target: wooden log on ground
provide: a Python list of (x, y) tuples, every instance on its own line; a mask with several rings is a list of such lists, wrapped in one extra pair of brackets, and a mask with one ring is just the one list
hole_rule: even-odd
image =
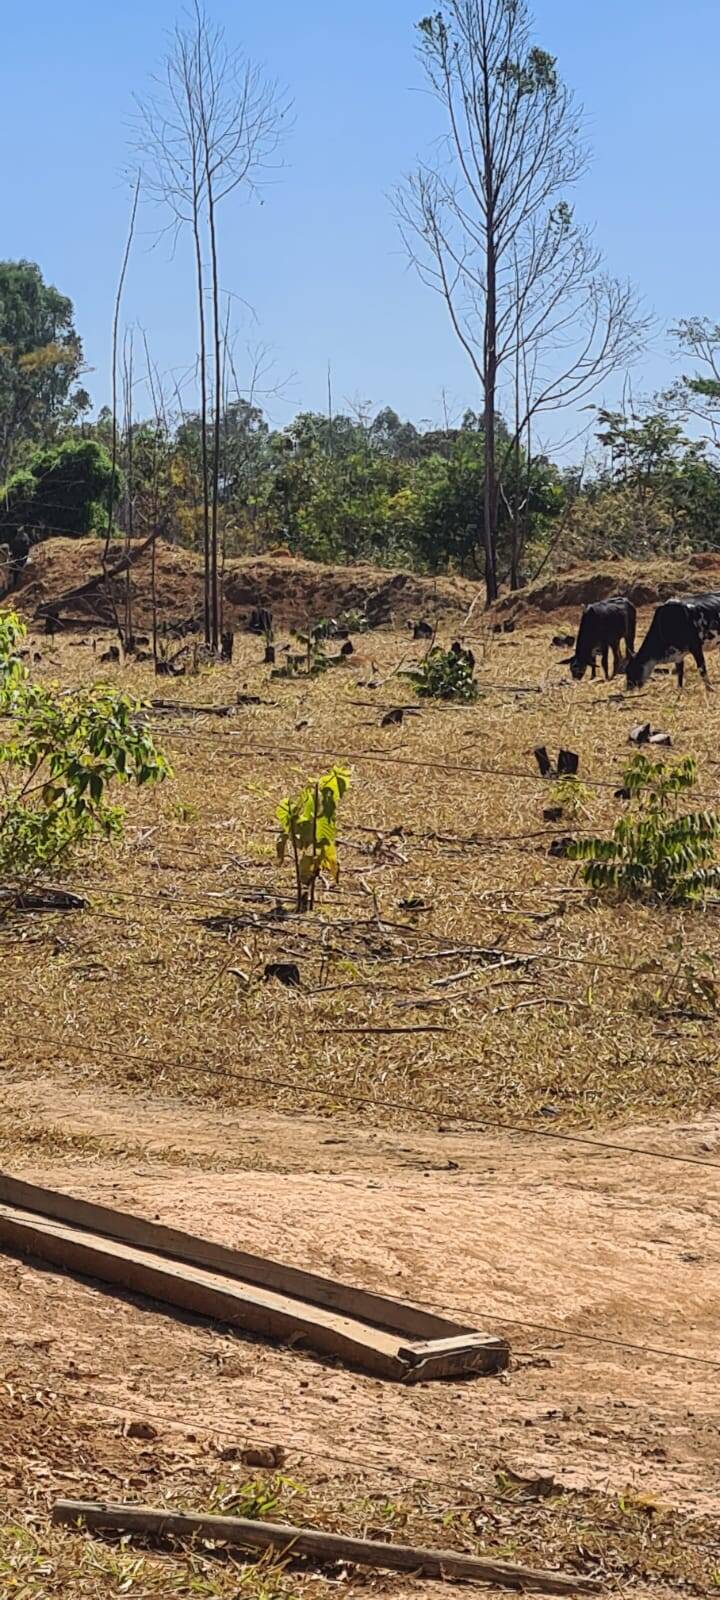
[(0, 1245), (83, 1275), (264, 1337), (299, 1343), (393, 1381), (409, 1382), (502, 1371), (510, 1358), (506, 1341), (399, 1301), (205, 1240), (124, 1213), (0, 1174)]
[(74, 1525), (81, 1523), (90, 1529), (189, 1539), (198, 1536), (249, 1550), (275, 1550), (282, 1556), (306, 1556), (323, 1563), (341, 1561), (374, 1568), (411, 1573), (429, 1577), (481, 1582), (551, 1594), (599, 1593), (601, 1586), (596, 1580), (579, 1575), (532, 1569), (518, 1563), (466, 1555), (453, 1551), (440, 1551), (332, 1534), (318, 1530), (231, 1517), (174, 1513), (149, 1507), (66, 1500), (59, 1500), (53, 1506), (52, 1519), (55, 1524)]

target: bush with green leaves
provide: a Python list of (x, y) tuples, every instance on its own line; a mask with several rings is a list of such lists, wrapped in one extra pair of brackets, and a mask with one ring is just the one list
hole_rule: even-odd
[(350, 773), (346, 768), (335, 765), (324, 775), (310, 781), (297, 796), (284, 798), (276, 814), (280, 829), (277, 845), (278, 860), (282, 865), (290, 846), (294, 864), (298, 913), (313, 908), (317, 881), (322, 872), (326, 872), (336, 883), (340, 877), (336, 843), (338, 807), (350, 784)]
[(586, 838), (573, 841), (567, 851), (568, 857), (582, 863), (582, 878), (595, 890), (613, 891), (621, 896), (676, 904), (696, 904), (720, 884), (720, 866), (716, 860), (716, 844), (720, 834), (720, 816), (710, 812), (679, 812), (679, 797), (692, 791), (697, 781), (697, 763), (689, 756), (675, 763), (654, 762), (643, 754), (637, 754), (626, 769), (623, 783), (629, 802), (629, 811), (616, 821), (610, 839)]
[(419, 668), (411, 674), (419, 697), (470, 702), (477, 698), (478, 689), (473, 675), (474, 666), (469, 653), (459, 648), (445, 650), (439, 646), (434, 646), (429, 651)]
[(138, 723), (139, 703), (126, 693), (103, 687), (65, 693), (55, 686), (32, 682), (18, 652), (27, 631), (16, 613), (0, 611), (0, 716), (5, 720), (6, 734), (0, 741), (0, 874), (5, 882), (25, 883), (50, 866), (64, 865), (77, 846), (97, 833), (109, 838), (121, 833), (124, 817), (123, 809), (108, 798), (112, 786), (134, 783), (138, 786), (161, 781), (170, 771), (166, 758), (156, 747), (149, 731)]
[(21, 568), (31, 546), (54, 535), (78, 537), (97, 531), (106, 518), (108, 499), (116, 500), (119, 490), (119, 475), (114, 476), (110, 458), (101, 444), (89, 439), (79, 439), (45, 447), (34, 452), (24, 468), (14, 473), (0, 489), (0, 541), (9, 546), (16, 569)]

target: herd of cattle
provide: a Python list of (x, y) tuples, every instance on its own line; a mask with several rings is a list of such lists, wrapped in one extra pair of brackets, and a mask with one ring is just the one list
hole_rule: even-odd
[[(683, 685), (685, 656), (692, 656), (705, 684), (709, 688), (704, 649), (720, 644), (720, 592), (672, 599), (657, 606), (651, 624), (639, 650), (635, 653), (636, 608), (628, 598), (618, 597), (587, 605), (582, 615), (573, 656), (566, 659), (574, 678), (580, 681), (589, 667), (593, 678), (596, 674), (596, 662), (600, 658), (606, 678), (610, 677), (609, 663), (611, 653), (613, 658), (613, 677), (621, 669), (625, 672), (628, 688), (638, 688), (646, 683), (658, 665), (668, 663), (674, 665), (679, 687)], [(625, 646), (625, 663), (621, 652)]]

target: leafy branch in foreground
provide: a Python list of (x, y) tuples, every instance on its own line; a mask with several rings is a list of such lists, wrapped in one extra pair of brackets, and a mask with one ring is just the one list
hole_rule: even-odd
[(337, 883), (339, 876), (336, 838), (338, 806), (350, 786), (350, 772), (341, 766), (333, 766), (328, 773), (309, 782), (296, 797), (284, 799), (276, 813), (280, 829), (277, 845), (278, 861), (283, 864), (289, 845), (292, 849), (295, 872), (298, 913), (313, 908), (317, 881), (322, 872), (326, 872)]
[(615, 823), (610, 839), (588, 838), (573, 841), (567, 849), (567, 857), (583, 863), (582, 879), (594, 889), (613, 891), (623, 896), (679, 904), (697, 903), (720, 884), (720, 867), (716, 860), (716, 842), (720, 834), (720, 816), (711, 812), (679, 813), (678, 798), (693, 789), (697, 781), (697, 767), (691, 756), (673, 764), (652, 761), (638, 753), (627, 767), (623, 782), (632, 809)]
[(27, 631), (16, 613), (4, 612), (0, 614), (0, 716), (12, 723), (8, 737), (0, 740), (0, 872), (6, 880), (26, 881), (43, 868), (65, 862), (76, 846), (98, 832), (108, 838), (121, 833), (125, 813), (119, 805), (109, 803), (108, 790), (113, 783), (142, 785), (163, 780), (170, 770), (165, 756), (157, 749), (149, 732), (137, 724), (138, 701), (109, 687), (64, 694), (56, 686), (33, 683), (17, 651)]

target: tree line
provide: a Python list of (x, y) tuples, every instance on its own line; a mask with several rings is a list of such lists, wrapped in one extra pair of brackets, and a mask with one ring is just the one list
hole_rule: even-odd
[[(224, 294), (222, 219), (229, 205), (256, 197), (278, 160), (291, 119), (287, 92), (229, 44), (196, 3), (175, 33), (149, 93), (138, 99), (133, 148), (137, 166), (112, 328), (112, 403), (93, 418), (72, 304), (30, 262), (0, 262), (0, 535), (20, 565), (33, 541), (56, 533), (135, 537), (153, 532), (202, 552), (205, 635), (217, 647), (223, 562), (234, 555), (283, 545), (314, 560), (410, 564), (428, 572), (452, 570), (483, 579), (489, 602), (504, 582), (516, 587), (552, 563), (713, 546), (720, 536), (720, 330), (710, 320), (690, 318), (673, 330), (679, 358), (690, 367), (668, 392), (638, 405), (628, 395), (616, 412), (597, 407), (595, 397), (641, 355), (650, 327), (633, 287), (609, 273), (590, 232), (576, 217), (572, 194), (589, 161), (581, 112), (552, 55), (535, 42), (526, 0), (446, 0), (417, 26), (418, 54), (445, 130), (431, 157), (397, 187), (394, 204), (408, 255), (425, 283), (441, 296), (477, 393), (477, 409), (437, 428), (402, 419), (391, 406), (346, 413), (301, 413), (284, 429), (271, 426), (257, 362), (249, 383), (236, 370), (231, 294)], [(138, 206), (158, 207), (171, 234), (186, 230), (191, 238), (198, 337), (197, 380), (192, 403), (157, 370), (146, 334), (122, 327), (122, 299)], [(541, 438), (549, 415), (596, 405), (584, 461), (570, 470), (553, 461)]]

